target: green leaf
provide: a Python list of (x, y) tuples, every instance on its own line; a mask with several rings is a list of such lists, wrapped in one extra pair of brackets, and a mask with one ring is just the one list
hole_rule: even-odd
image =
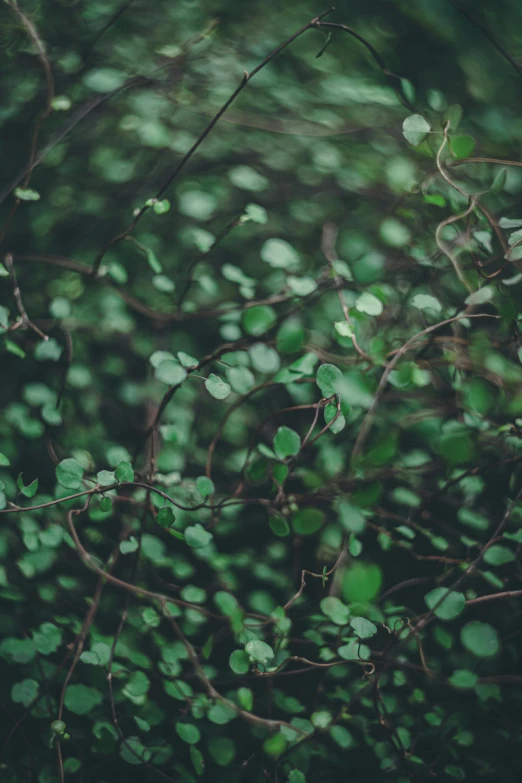
[(350, 533), (363, 533), (366, 528), (366, 519), (363, 515), (360, 508), (344, 498), (339, 501), (339, 520), (342, 526)]
[(164, 293), (170, 293), (174, 291), (176, 287), (174, 281), (173, 281), (165, 275), (155, 275), (152, 279), (152, 283), (156, 290), (160, 291)]
[(11, 689), (11, 698), (13, 702), (21, 704), (25, 707), (27, 707), (37, 698), (39, 691), (39, 683), (33, 679), (25, 679), (13, 685)]
[(454, 156), (458, 159), (467, 158), (472, 154), (475, 147), (475, 141), (470, 135), (459, 135), (451, 138), (451, 149)]
[(38, 630), (33, 631), (32, 634), (35, 646), (39, 653), (43, 655), (49, 655), (55, 653), (61, 644), (62, 638), (62, 632), (57, 626), (50, 622), (46, 622), (41, 624)]
[(334, 326), (337, 332), (343, 337), (351, 338), (354, 334), (354, 330), (352, 324), (345, 321), (339, 321), (334, 323)]
[(354, 562), (347, 568), (343, 578), (342, 591), (342, 596), (347, 602), (364, 603), (370, 602), (378, 595), (382, 582), (382, 570), (376, 565), (358, 560)]
[(0, 451), (0, 465), (1, 467), (8, 466), (10, 465), (10, 461), (8, 457)]
[(49, 309), (50, 313), (54, 318), (59, 319), (68, 318), (71, 313), (71, 306), (70, 302), (67, 298), (63, 297), (55, 297), (50, 304)]
[(473, 305), (484, 304), (492, 300), (496, 291), (492, 285), (486, 285), (481, 288), (467, 296), (465, 300), (465, 304), (469, 305)]
[(462, 628), (460, 636), (463, 646), (470, 652), (476, 656), (481, 658), (485, 658), (494, 656), (498, 653), (500, 646), (497, 632), (492, 626), (487, 623), (475, 620), (468, 623)]
[(230, 705), (222, 701), (217, 701), (212, 705), (207, 714), (208, 719), (213, 723), (219, 725), (225, 725), (237, 717), (237, 711)]
[(103, 93), (113, 92), (123, 86), (126, 80), (125, 74), (119, 70), (111, 67), (105, 67), (101, 68), (95, 68), (86, 72), (82, 79), (84, 84), (90, 89), (96, 92)]
[(310, 718), (311, 722), (315, 728), (324, 730), (328, 728), (332, 721), (332, 716), (328, 711), (322, 710), (313, 713)]
[(504, 168), (500, 168), (495, 176), (490, 189), (490, 194), (495, 196), (500, 194), (504, 189), (506, 184), (508, 171), (506, 167), (502, 167)]
[(156, 368), (164, 361), (170, 360), (174, 360), (174, 357), (172, 353), (165, 351), (155, 351), (150, 355), (149, 360), (150, 364), (155, 368)]
[(155, 372), (155, 377), (162, 382), (171, 386), (179, 385), (184, 381), (187, 376), (186, 370), (175, 359), (166, 359), (157, 366)]
[(56, 477), (60, 485), (68, 489), (79, 489), (81, 486), (84, 473), (83, 467), (74, 458), (68, 458), (60, 462), (56, 467)]
[(43, 340), (37, 343), (34, 352), (34, 357), (39, 361), (50, 361), (57, 362), (60, 358), (64, 348), (53, 338), (49, 338), (48, 340)]
[(167, 529), (173, 526), (176, 520), (173, 510), (169, 507), (162, 507), (158, 512), (156, 519), (157, 523), (162, 527)]
[(433, 609), (441, 599), (443, 599), (439, 606), (434, 611), (435, 615), (442, 620), (451, 620), (458, 616), (465, 608), (465, 595), (459, 592), (454, 592), (447, 588), (443, 587), (439, 587), (434, 589), (425, 595), (424, 599), (429, 609)]
[(411, 231), (402, 223), (394, 218), (387, 218), (381, 222), (379, 229), (379, 233), (382, 240), (388, 245), (393, 248), (401, 248), (406, 246), (411, 240)]
[(101, 642), (96, 642), (91, 645), (91, 649), (88, 651), (84, 651), (80, 657), (81, 661), (89, 665), (102, 666), (106, 666), (110, 659), (111, 648), (108, 644)]
[(214, 484), (212, 480), (206, 476), (198, 476), (195, 483), (197, 492), (203, 497), (205, 498), (215, 493), (215, 488)]
[(213, 538), (212, 533), (208, 532), (200, 523), (192, 526), (187, 527), (184, 532), (186, 542), (191, 548), (196, 549), (204, 548), (209, 545)]
[(356, 299), (355, 306), (358, 311), (374, 316), (377, 316), (381, 315), (384, 309), (383, 302), (375, 296), (366, 290)]
[(275, 372), (279, 369), (280, 363), (280, 358), (276, 350), (262, 343), (256, 343), (248, 349), (248, 352), (254, 368), (258, 371), (266, 374)]
[(296, 250), (286, 240), (275, 238), (267, 239), (261, 249), (261, 257), (264, 262), (275, 268), (286, 269), (292, 269), (299, 265), (299, 256)]
[(376, 634), (378, 630), (374, 623), (362, 617), (356, 617), (350, 620), (350, 625), (353, 629), (356, 635), (360, 638), (369, 638)]
[(435, 205), (441, 207), (446, 207), (446, 199), (439, 194), (426, 194), (423, 198), (424, 202), (430, 204)]
[(229, 281), (238, 284), (238, 285), (249, 286), (255, 285), (256, 280), (246, 275), (241, 268), (229, 263), (224, 263), (221, 269), (221, 272), (224, 278)]
[(522, 226), (522, 219), (514, 219), (503, 217), (499, 218), (499, 226), (503, 228), (516, 228)]
[(209, 219), (214, 212), (218, 204), (217, 198), (211, 193), (205, 190), (192, 189), (190, 190), (183, 190), (178, 196), (178, 204), (180, 212), (196, 220), (204, 221)]
[(110, 486), (116, 483), (116, 474), (112, 471), (102, 470), (97, 473), (96, 481), (100, 486), (105, 487)]
[(68, 686), (65, 695), (65, 705), (68, 710), (78, 715), (83, 715), (87, 714), (98, 705), (102, 703), (103, 697), (99, 690), (93, 687), (82, 684), (74, 684)]
[(346, 280), (353, 281), (353, 276), (349, 266), (345, 261), (337, 259), (332, 262), (332, 266), (335, 273)]
[(134, 471), (131, 464), (124, 460), (118, 463), (115, 473), (116, 479), (120, 482), (133, 482), (135, 477)]
[(338, 655), (344, 660), (369, 660), (371, 653), (371, 651), (367, 645), (363, 644), (358, 640), (353, 640), (339, 647), (337, 650)]
[(252, 203), (245, 206), (245, 216), (249, 219), (259, 224), (266, 224), (268, 221), (268, 217), (267, 212), (265, 208), (259, 205)]
[(274, 450), (278, 458), (282, 460), (290, 456), (294, 456), (298, 454), (301, 448), (301, 439), (298, 433), (284, 425), (279, 427), (274, 438)]
[(135, 736), (124, 738), (120, 745), (120, 757), (129, 764), (136, 765), (140, 765), (149, 761), (152, 755), (150, 751), (146, 749), (139, 738)]
[(151, 726), (150, 725), (147, 721), (142, 719), (137, 716), (134, 716), (134, 719), (139, 729), (145, 732), (151, 731), (150, 730)]
[(251, 659), (258, 663), (265, 664), (274, 658), (274, 652), (271, 646), (260, 640), (255, 639), (248, 641), (245, 645), (245, 651)]
[(431, 127), (427, 121), (420, 114), (413, 114), (406, 118), (403, 123), (402, 130), (404, 136), (408, 142), (414, 146), (420, 145), (424, 140), (431, 129)]
[(193, 745), (198, 743), (201, 738), (201, 734), (197, 726), (191, 723), (187, 723), (177, 722), (175, 726), (176, 732), (181, 739), (186, 743)]
[(430, 295), (424, 294), (416, 294), (411, 301), (411, 305), (421, 310), (430, 310), (436, 312), (441, 312), (442, 307), (438, 299)]
[(130, 676), (124, 686), (122, 693), (125, 697), (138, 704), (142, 696), (144, 696), (148, 691), (150, 687), (150, 680), (144, 672), (138, 671), (134, 671)]
[(120, 552), (124, 555), (132, 553), (137, 550), (139, 545), (137, 539), (132, 535), (128, 540), (124, 540), (120, 542), (119, 546)]
[(198, 366), (198, 360), (194, 357), (184, 352), (180, 351), (177, 355), (180, 362), (185, 368), (192, 368)]
[(28, 498), (32, 498), (38, 490), (38, 479), (34, 479), (29, 485), (25, 486), (24, 485), (22, 474), (21, 473), (17, 480), (17, 486), (22, 495)]
[(236, 393), (245, 394), (252, 389), (255, 383), (255, 378), (251, 371), (247, 367), (239, 366), (227, 368), (226, 372), (227, 378), (232, 388)]
[(212, 373), (211, 373), (205, 381), (205, 386), (208, 392), (215, 398), (221, 400), (225, 399), (231, 394), (232, 390), (229, 384), (224, 381), (218, 376)]
[(316, 382), (322, 393), (323, 397), (327, 398), (331, 397), (336, 393), (335, 384), (343, 378), (342, 372), (334, 365), (330, 364), (322, 364), (319, 368), (316, 375)]
[(347, 749), (355, 745), (355, 741), (353, 736), (344, 726), (338, 725), (333, 725), (330, 730), (330, 734), (333, 740), (343, 749)]
[(156, 255), (152, 249), (148, 247), (141, 246), (141, 248), (145, 254), (149, 266), (156, 275), (159, 275), (162, 271), (163, 267), (159, 260), (157, 259)]
[(455, 670), (449, 680), (450, 683), (455, 687), (462, 689), (469, 689), (474, 688), (478, 681), (478, 676), (474, 672), (467, 670)]
[(318, 531), (322, 527), (324, 520), (324, 513), (318, 509), (312, 508), (305, 508), (298, 511), (292, 515), (292, 525), (294, 532), (300, 535), (311, 535)]
[(287, 783), (307, 783), (305, 775), (299, 770), (295, 769), (290, 771), (287, 779)]
[(316, 290), (317, 290), (317, 284), (313, 278), (309, 277), (297, 277), (290, 274), (287, 278), (287, 284), (292, 292), (297, 296), (302, 297), (308, 296)]
[(342, 413), (338, 412), (337, 405), (329, 403), (325, 406), (324, 413), (325, 424), (333, 423), (328, 430), (332, 433), (337, 434), (343, 430), (346, 424), (346, 419)]
[(246, 333), (253, 336), (259, 336), (266, 333), (277, 321), (277, 316), (275, 311), (272, 307), (265, 305), (257, 305), (244, 310), (242, 318), (243, 326)]
[(171, 206), (169, 199), (163, 199), (161, 200), (157, 200), (153, 205), (153, 211), (158, 215), (165, 214), (170, 210)]
[(221, 590), (214, 594), (213, 599), (220, 611), (227, 617), (233, 616), (239, 609), (239, 605), (237, 599), (231, 593)]
[(515, 556), (511, 549), (505, 546), (498, 544), (493, 544), (488, 548), (484, 554), (484, 560), (488, 565), (495, 566), (500, 566), (515, 560)]
[(272, 469), (274, 480), (281, 484), (285, 482), (289, 474), (289, 469), (288, 465), (282, 464), (275, 464)]
[[(243, 165), (237, 165), (230, 169), (228, 173), (228, 177), (235, 186), (242, 189), (250, 191), (261, 191), (266, 189), (268, 185), (268, 180), (251, 166)], [(253, 206), (257, 205), (249, 205)]]
[(103, 513), (111, 512), (113, 507), (112, 502), (112, 500), (108, 497), (103, 497), (100, 501), (100, 511), (105, 512)]
[(236, 650), (231, 653), (229, 660), (229, 666), (235, 673), (240, 675), (248, 672), (250, 668), (250, 658), (246, 651), (242, 650)]
[(180, 594), (183, 600), (190, 603), (201, 604), (205, 603), (207, 599), (207, 595), (205, 590), (197, 586), (193, 585), (187, 585), (181, 589)]
[(189, 745), (189, 751), (191, 759), (194, 769), (198, 775), (203, 775), (205, 767), (205, 763), (203, 755), (195, 745)]
[(279, 537), (285, 537), (289, 535), (290, 531), (290, 527), (287, 520), (282, 516), (271, 516), (269, 520), (269, 525), (273, 533)]
[(16, 187), (14, 191), (14, 197), (22, 201), (37, 201), (40, 199), (40, 195), (35, 189)]
[(349, 620), (350, 612), (347, 606), (338, 598), (334, 596), (329, 596), (322, 599), (320, 603), (321, 611), (335, 623), (339, 625), (346, 625)]
[(0, 304), (0, 334), (5, 333), (9, 327), (9, 310)]
[(457, 517), (462, 524), (477, 530), (487, 530), (490, 524), (489, 520), (481, 514), (471, 509), (464, 507), (457, 510)]

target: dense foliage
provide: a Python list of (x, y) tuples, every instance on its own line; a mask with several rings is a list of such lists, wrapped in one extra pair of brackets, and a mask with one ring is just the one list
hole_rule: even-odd
[(510, 0), (481, 4), (443, 0), (343, 3), (328, 13), (307, 3), (77, 0), (1, 0), (2, 82), (0, 88), (2, 134), (1, 237), (0, 604), (3, 745), (0, 776), (7, 783), (194, 781), (305, 783), (336, 781), (518, 780), (520, 764), (522, 543), (522, 280), (521, 139), (522, 7)]

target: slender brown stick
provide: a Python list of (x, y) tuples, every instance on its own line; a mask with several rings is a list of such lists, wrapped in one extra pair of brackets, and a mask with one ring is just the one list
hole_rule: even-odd
[(4, 257), (4, 262), (9, 274), (18, 311), (21, 318), (21, 324), (33, 330), (42, 340), (46, 341), (49, 339), (30, 319), (25, 309), (21, 295), (20, 287), (18, 283), (12, 255), (13, 254), (9, 253)]

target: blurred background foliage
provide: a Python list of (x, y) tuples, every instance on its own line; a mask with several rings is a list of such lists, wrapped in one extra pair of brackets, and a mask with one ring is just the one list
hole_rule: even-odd
[[(522, 8), (512, 0), (476, 3), (443, 0), (341, 2), (322, 21), (351, 27), (308, 29), (256, 74), (192, 155), (190, 150), (247, 73), (324, 9), (302, 2), (279, 3), (5, 0), (0, 4), (2, 180), (0, 184), (1, 293), (0, 547), (3, 781), (25, 781), (210, 780), (309, 783), (338, 780), (518, 779), (520, 735), (520, 430), (522, 426), (520, 314), (521, 163)], [(128, 585), (106, 582), (102, 568)]]

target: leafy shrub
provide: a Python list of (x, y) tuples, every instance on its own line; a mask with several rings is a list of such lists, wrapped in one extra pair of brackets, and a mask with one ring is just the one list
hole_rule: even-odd
[(351, 4), (354, 29), (343, 26), (342, 13), (317, 17), (301, 30), (304, 8), (224, 4), (219, 26), (199, 4), (27, 3), (6, 0), (0, 10), (5, 51), (4, 158), (9, 173), (2, 194), (2, 404), (0, 459), (0, 578), (4, 720), (3, 781), (18, 781), (267, 780), (291, 783), (340, 780), (518, 779), (520, 688), (521, 403), (520, 294), (521, 226), (518, 104), (521, 72), (516, 60), (518, 5), (503, 3), (497, 30), (450, 3), (436, 19), (426, 5), (403, 4), (369, 13), (364, 3)]

